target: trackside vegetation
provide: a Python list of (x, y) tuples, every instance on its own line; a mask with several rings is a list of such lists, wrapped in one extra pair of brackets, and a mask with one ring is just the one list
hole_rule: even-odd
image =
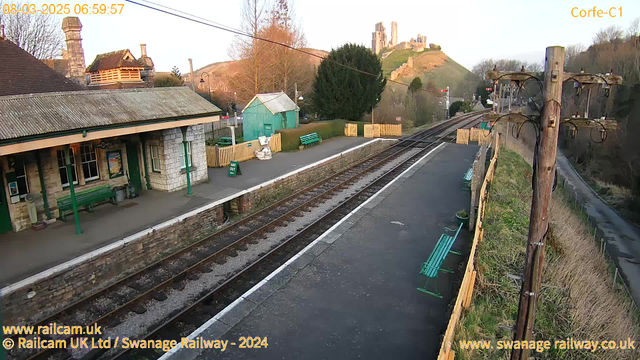
[[(553, 193), (550, 228), (547, 241), (543, 282), (537, 310), (534, 334), (535, 340), (550, 340), (552, 347), (542, 352), (532, 351), (531, 356), (537, 359), (639, 359), (639, 350), (581, 350), (553, 349), (554, 341), (572, 338), (578, 341), (595, 341), (612, 340), (616, 341), (637, 340), (640, 333), (637, 311), (621, 284), (613, 284), (612, 267), (601, 253), (593, 235), (593, 230), (569, 199), (567, 192), (560, 186)], [(531, 166), (515, 152), (502, 150), (499, 157), (485, 212), (484, 227), (484, 239), (479, 243), (476, 258), (477, 277), (471, 307), (462, 316), (457, 329), (454, 344), (457, 359), (509, 359), (509, 351), (496, 349), (497, 340), (510, 341), (514, 335), (511, 330), (517, 314), (518, 299), (527, 238), (531, 197)], [(494, 345), (492, 349), (460, 349), (460, 340), (490, 340)]]

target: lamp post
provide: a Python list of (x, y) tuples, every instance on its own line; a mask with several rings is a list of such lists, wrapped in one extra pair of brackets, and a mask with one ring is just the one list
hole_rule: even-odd
[(203, 72), (200, 76), (200, 84), (204, 84), (205, 80), (204, 82), (203, 76), (206, 75), (207, 79), (208, 86), (209, 90), (209, 101), (212, 102), (211, 93), (211, 84), (210, 80), (209, 75), (207, 72)]

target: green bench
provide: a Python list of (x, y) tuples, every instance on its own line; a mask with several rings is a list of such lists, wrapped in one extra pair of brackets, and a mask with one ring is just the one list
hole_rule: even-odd
[(473, 165), (472, 165), (463, 176), (463, 180), (465, 184), (464, 190), (470, 190), (471, 188), (471, 182), (473, 175)]
[[(91, 213), (93, 204), (103, 201), (108, 200), (115, 205), (117, 203), (115, 194), (109, 185), (102, 185), (87, 190), (76, 192), (75, 195), (76, 201), (78, 208), (83, 207)], [(73, 210), (72, 203), (70, 194), (57, 199), (57, 202), (61, 220), (65, 221), (66, 212)]]
[(317, 142), (320, 142), (321, 140), (320, 136), (316, 133), (312, 133), (300, 137), (301, 144), (304, 146), (304, 145), (308, 145), (313, 144)]
[(232, 146), (232, 138), (230, 137), (220, 137), (216, 144), (220, 147)]
[[(441, 267), (447, 255), (451, 253), (461, 256), (461, 252), (450, 250), (455, 241), (462, 227), (462, 222), (458, 227), (457, 231), (446, 227), (444, 228), (444, 232), (438, 241), (427, 261), (423, 263), (419, 274), (428, 277), (423, 287), (417, 287), (417, 290), (428, 294), (438, 298), (442, 298), (442, 296), (437, 289), (437, 284), (434, 285), (434, 291), (427, 290), (427, 286), (431, 280), (437, 278), (439, 272), (453, 273), (453, 270), (443, 269)], [(455, 232), (455, 235), (450, 235), (446, 232)]]

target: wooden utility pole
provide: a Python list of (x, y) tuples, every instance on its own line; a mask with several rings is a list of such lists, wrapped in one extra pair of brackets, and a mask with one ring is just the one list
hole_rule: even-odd
[(190, 70), (191, 86), (193, 91), (196, 92), (195, 87), (195, 83), (193, 69), (192, 60), (190, 57), (188, 60), (189, 62)]
[[(573, 80), (582, 86), (599, 84), (608, 90), (611, 85), (620, 85), (623, 81), (622, 77), (611, 72), (603, 74), (564, 73), (564, 47), (548, 47), (546, 51), (545, 72), (543, 84), (543, 105), (539, 123), (540, 133), (534, 158), (533, 192), (528, 239), (522, 288), (520, 293), (518, 314), (514, 331), (514, 341), (532, 341), (536, 307), (539, 296), (542, 275), (545, 245), (549, 224), (550, 202), (555, 176), (559, 127), (564, 123), (570, 123), (576, 128), (596, 129), (602, 132), (619, 129), (615, 120), (594, 119), (575, 117), (560, 119), (562, 84), (566, 81)], [(524, 72), (501, 73), (495, 68), (488, 72), (486, 79), (494, 81), (494, 95), (496, 91), (498, 80), (509, 80), (519, 85), (532, 78), (536, 78), (537, 74)], [(495, 112), (484, 116), (486, 120), (495, 122), (502, 118), (508, 123), (512, 122), (522, 124), (528, 118), (517, 112), (501, 115)], [(529, 359), (529, 349), (513, 349), (511, 355), (511, 360)], [(510, 128), (507, 124), (507, 135)]]
[[(528, 341), (532, 339), (536, 308), (541, 282), (546, 239), (549, 225), (550, 201), (555, 176), (558, 134), (560, 125), (560, 116), (565, 52), (563, 47), (555, 46), (546, 48), (545, 74), (543, 84), (543, 105), (540, 123), (540, 137), (537, 147), (537, 159), (534, 159), (533, 193), (525, 265), (525, 271), (520, 296), (517, 320), (514, 337), (515, 341)], [(511, 354), (511, 360), (524, 360), (529, 358), (529, 349), (514, 349)]]

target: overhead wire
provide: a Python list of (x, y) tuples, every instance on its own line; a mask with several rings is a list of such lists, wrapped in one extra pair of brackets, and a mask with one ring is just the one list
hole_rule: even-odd
[[(248, 37), (261, 41), (284, 47), (316, 58), (330, 62), (344, 68), (366, 75), (371, 76), (377, 79), (382, 76), (386, 81), (404, 86), (409, 87), (409, 84), (387, 78), (382, 75), (374, 74), (334, 60), (290, 45), (244, 32), (226, 25), (215, 22), (198, 16), (149, 1), (143, 0), (133, 1), (135, 0), (124, 0), (127, 2), (166, 14), (207, 26), (232, 33), (236, 35)], [(425, 88), (420, 91), (429, 92)], [(164, 8), (165, 9), (158, 8), (157, 6)], [(153, 4), (153, 6), (147, 4)], [(145, 3), (139, 2), (144, 1)]]

